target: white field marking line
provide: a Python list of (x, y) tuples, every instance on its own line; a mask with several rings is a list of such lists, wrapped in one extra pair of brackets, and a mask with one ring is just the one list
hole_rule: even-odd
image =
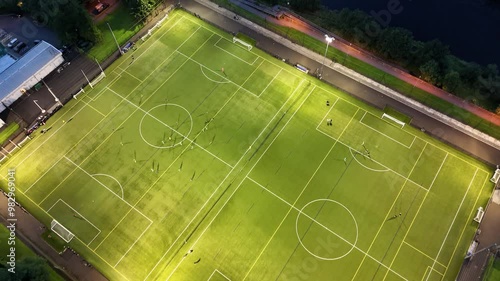
[(362, 167), (373, 172), (377, 172), (381, 173), (388, 172), (390, 171), (386, 166), (384, 170), (379, 170), (371, 168), (360, 162), (359, 161), (357, 157), (352, 153), (352, 149), (350, 148), (349, 147), (349, 152), (350, 152), (353, 159)]
[[(14, 167), (17, 168), (27, 159), (34, 153), (43, 145), (48, 141), (54, 136), (55, 136), (58, 131), (66, 125), (64, 124), (57, 128), (57, 129), (53, 134), (48, 137), (37, 147), (29, 154)], [(72, 117), (68, 118), (69, 119), (73, 118), (81, 111), (86, 107), (84, 106), (78, 110)], [(68, 110), (68, 112), (62, 115), (56, 122), (68, 113), (70, 112)], [(12, 160), (16, 155), (14, 155), (8, 160)], [(28, 147), (31, 143), (35, 143), (33, 142), (32, 142), (27, 145)], [(75, 103), (75, 107), (77, 103)], [(70, 109), (71, 110), (74, 106)], [(99, 123), (96, 125), (97, 126)]]
[(142, 232), (140, 236), (133, 242), (127, 250), (117, 262), (114, 266), (115, 268), (122, 260), (130, 251), (141, 238), (147, 231), (150, 227), (152, 224), (152, 222), (150, 222), (146, 229)]
[(108, 174), (94, 174), (91, 176), (104, 176), (108, 177), (112, 179), (117, 183), (118, 183), (119, 186), (121, 190), (122, 195), (121, 196), (122, 199), (124, 199), (124, 190), (120, 182), (114, 177)]
[[(422, 207), (425, 202), (426, 199), (430, 192), (427, 192), (426, 192), (423, 199), (422, 200), (417, 211), (408, 227), (406, 232), (402, 240), (403, 241), (405, 241), (413, 225), (413, 224), (416, 220)], [(443, 166), (446, 161), (448, 154), (446, 154), (434, 178), (430, 186), (428, 191), (431, 189)], [(401, 243), (398, 248), (398, 249), (391, 262), (389, 266), (391, 268), (393, 264), (396, 259), (403, 244), (404, 243)]]
[(386, 168), (383, 170), (374, 169), (367, 166), (361, 163), (356, 157), (353, 153), (352, 149), (350, 147), (349, 150), (354, 160), (361, 166), (368, 170), (375, 172), (387, 172), (391, 171), (387, 168)]
[[(101, 256), (85, 244), (85, 242), (75, 235), (74, 238), (75, 239), (82, 243), (81, 244), (86, 246), (89, 250), (93, 252), (93, 254), (97, 256), (99, 258), (109, 266), (112, 267), (112, 265), (108, 262)], [(46, 210), (41, 207), (28, 196), (24, 194), (21, 190), (17, 190), (22, 194), (25, 195), (27, 199), (37, 206), (48, 216), (52, 219), (56, 219), (51, 215), (46, 211)], [(114, 270), (126, 280), (130, 280), (125, 276), (119, 271), (114, 268), (112, 269)]]
[[(412, 245), (405, 241), (403, 241), (403, 243), (412, 248), (416, 251), (432, 261), (435, 261), (445, 269), (448, 269), (446, 268), (448, 267), (443, 264), (439, 262), (438, 262), (434, 259), (428, 255)], [(429, 268), (431, 267), (429, 266), (428, 266)]]
[(291, 208), (297, 211), (298, 213), (303, 215), (320, 226), (324, 229), (340, 239), (352, 247), (358, 250), (362, 253), (366, 255), (367, 253), (360, 249), (354, 244), (349, 241), (319, 222), (317, 220), (305, 213), (300, 209), (299, 209), (279, 196), (268, 189), (261, 184), (251, 178), (247, 176), (246, 179), (248, 179), (275, 197), (283, 202)]
[[(410, 182), (423, 189), (427, 191), (428, 191), (428, 189), (415, 182), (407, 177), (401, 174), (379, 162), (373, 159), (370, 160), (389, 170), (395, 174), (406, 180), (406, 179)], [(363, 153), (355, 149), (341, 141), (335, 138), (324, 132), (320, 129), (317, 129), (317, 131), (321, 133), (335, 141), (345, 146), (355, 152), (362, 154)]]
[[(444, 152), (449, 153), (455, 157), (467, 163), (474, 168), (478, 168), (480, 170), (484, 172), (489, 173), (489, 171), (485, 170), (484, 169), (480, 167), (475, 165), (471, 165), (467, 160), (461, 157), (461, 156), (454, 153), (451, 153), (443, 148), (432, 143), (410, 132), (405, 130), (405, 132), (411, 135), (415, 138), (414, 140), (418, 139), (425, 143), (429, 144), (440, 150)], [(359, 106), (345, 99), (339, 97), (334, 93), (329, 90), (324, 88), (320, 86), (318, 86), (318, 88), (336, 97), (341, 100), (350, 104), (356, 107), (360, 108)], [(411, 147), (414, 144), (412, 143)]]
[(87, 244), (86, 244), (87, 246), (91, 244), (94, 240), (101, 232), (101, 230), (90, 221), (87, 218), (77, 211), (62, 199), (60, 197), (54, 204), (51, 208), (50, 208), (45, 212), (49, 213), (52, 208), (59, 202), (61, 202), (63, 203), (70, 208), (73, 212), (77, 213), (79, 217), (81, 217), (86, 221), (93, 227), (98, 231), (98, 232), (91, 241)]
[(130, 73), (126, 70), (123, 70), (122, 73), (124, 72), (125, 73), (128, 75), (129, 75), (140, 82), (142, 83), (145, 82), (134, 75)]
[(83, 98), (80, 100), (92, 109), (99, 114), (104, 117), (106, 117), (106, 115), (102, 113), (94, 107), (87, 102), (84, 101)]
[[(488, 173), (486, 173), (485, 179), (481, 188), (481, 190), (478, 194), (475, 201), (473, 206), (477, 206), (477, 203), (482, 192), (485, 187), (489, 184), (488, 181)], [(456, 245), (450, 259), (449, 258), (448, 264), (444, 273), (445, 276), (446, 274), (449, 266), (451, 262), (452, 261), (457, 249), (458, 249), (459, 243), (456, 243)], [(469, 224), (465, 223), (458, 241), (461, 241), (464, 233), (466, 229)], [(476, 212), (475, 208), (472, 208), (470, 214), (469, 214), (467, 222), (472, 220), (472, 216), (473, 217), (475, 212)], [(492, 193), (496, 191), (494, 190), (493, 189)], [(483, 170), (478, 170), (481, 171)]]
[(219, 270), (215, 269), (215, 271), (216, 271), (226, 279), (230, 281), (232, 280), (226, 276), (221, 272)]
[[(148, 47), (140, 54), (136, 57), (139, 58), (144, 54), (157, 42), (164, 36), (170, 33), (168, 32), (172, 29), (184, 19), (184, 16), (181, 16), (177, 21), (168, 28), (165, 32), (161, 33), (162, 35), (157, 38), (157, 39), (150, 43)], [(116, 67), (122, 69), (121, 66), (123, 64), (128, 61), (126, 60), (124, 60)], [(142, 46), (144, 44), (140, 44), (142, 45), (137, 47), (139, 50)], [(126, 70), (128, 67), (127, 65), (124, 69)], [(159, 30), (164, 26), (166, 25), (162, 25)], [(158, 32), (154, 33), (157, 34), (161, 34)]]
[[(97, 123), (94, 127), (90, 129), (88, 133), (84, 136), (74, 145), (70, 149), (70, 150), (76, 146), (92, 132), (97, 126), (103, 122), (107, 118), (103, 118), (102, 120)], [(113, 134), (111, 133), (91, 152), (87, 156), (82, 162), (86, 161), (92, 154), (98, 150), (100, 146), (104, 144)], [(66, 179), (76, 171), (76, 168), (64, 178), (63, 181), (56, 186), (39, 204), (46, 200)], [(161, 84), (151, 95), (151, 96), (146, 99), (145, 102), (151, 98), (158, 89), (172, 77), (187, 61), (187, 60), (177, 68), (174, 73), (171, 74), (168, 79)], [(123, 125), (126, 121), (132, 117), (135, 112), (134, 110), (119, 126)], [(120, 102), (109, 112), (107, 116), (116, 110), (121, 104)], [(134, 89), (133, 88), (127, 96), (132, 94), (132, 92), (142, 84), (138, 84)], [(131, 210), (131, 208), (125, 215), (118, 223), (119, 224)], [(112, 231), (105, 237), (103, 241), (107, 238), (116, 227), (116, 224)], [(190, 37), (184, 41), (179, 47), (180, 48)], [(26, 157), (23, 161), (30, 157), (34, 150), (31, 154)], [(154, 73), (154, 69), (148, 76), (148, 77)], [(84, 107), (81, 108), (74, 116), (81, 111)], [(46, 142), (50, 138), (47, 138)], [(53, 135), (49, 136), (52, 137), (57, 131)], [(40, 145), (37, 149), (42, 146)], [(105, 89), (108, 87), (106, 85)], [(198, 49), (202, 47), (200, 46)], [(63, 157), (67, 158), (66, 156)], [(165, 59), (166, 60), (169, 58)]]
[[(178, 240), (191, 224), (214, 195), (222, 185), (242, 159), (247, 154), (248, 149), (241, 157), (230, 171), (225, 177), (199, 210), (171, 245), (164, 254), (158, 261), (153, 268), (144, 279), (145, 281), (151, 274)], [(138, 204), (142, 199), (153, 187), (163, 176), (170, 168), (181, 155), (187, 150), (188, 146), (174, 159), (174, 160), (153, 184), (148, 188), (134, 205), (134, 206)], [(278, 111), (275, 115), (269, 122), (252, 144), (253, 145), (257, 140), (264, 132), (265, 130), (292, 96), (294, 95), (295, 91), (294, 91), (287, 100)], [(215, 114), (213, 117), (214, 118), (218, 115), (233, 98), (242, 86), (239, 87), (233, 94), (222, 106)], [(199, 132), (195, 139), (202, 133), (203, 132)], [(300, 87), (302, 83), (298, 86)]]
[(341, 98), (337, 97), (336, 96), (336, 100), (335, 100), (330, 108), (319, 123), (318, 124), (316, 128), (318, 131), (318, 129), (323, 123), (326, 118), (331, 112), (339, 100)]
[[(258, 57), (271, 64), (278, 67), (283, 69), (289, 74), (295, 77), (296, 78), (303, 79), (303, 77), (298, 75), (296, 70), (292, 71), (285, 69), (281, 66), (277, 64), (273, 61), (267, 59), (252, 51), (249, 51)], [(196, 22), (189, 18), (186, 18), (186, 20), (190, 21), (194, 24), (198, 25), (207, 30), (221, 37), (225, 38), (225, 32), (224, 34), (216, 32)], [(232, 42), (228, 39), (225, 39), (230, 42)]]
[(64, 158), (62, 157), (58, 160), (52, 165), (31, 185), (24, 191), (25, 194), (42, 178), (56, 165)]
[[(192, 56), (189, 56), (181, 52), (176, 50), (177, 53), (185, 57), (189, 60), (199, 65), (204, 67), (216, 75), (230, 82), (227, 83), (230, 83), (236, 86), (240, 89), (242, 89), (251, 94), (257, 97), (259, 96), (242, 86), (244, 85), (240, 85), (235, 82), (231, 80), (226, 78), (218, 73), (212, 70), (201, 63), (193, 59)], [(251, 75), (247, 77), (247, 81), (248, 79)], [(255, 72), (256, 68), (254, 71)]]
[[(97, 92), (95, 96), (91, 96), (90, 94), (94, 92), (94, 89), (92, 87), (89, 91), (85, 92), (82, 94), (82, 98), (85, 97), (89, 98), (92, 102), (96, 102), (97, 99), (101, 96), (105, 89), (104, 88)], [(110, 81), (109, 81), (108, 85), (114, 84), (120, 77), (121, 79), (121, 74), (120, 76), (119, 74), (115, 77)]]
[[(435, 269), (434, 269), (429, 266), (426, 267), (431, 270), (429, 272), (429, 277), (432, 271), (433, 271), (437, 273), (442, 276), (443, 276), (445, 275), (441, 273)], [(425, 276), (425, 274), (422, 278), (422, 281), (423, 279)], [(427, 271), (426, 269), (426, 275), (427, 273), (428, 269)]]
[(158, 122), (180, 135), (186, 140), (187, 140), (193, 144), (209, 154), (226, 165), (232, 168), (232, 165), (231, 165), (220, 158), (211, 152), (201, 146), (192, 140), (187, 136), (184, 135), (159, 119), (151, 114), (147, 111), (136, 105), (130, 101), (123, 97), (121, 95), (110, 89), (108, 90), (110, 90), (124, 100), (128, 102), (138, 110), (142, 111), (144, 114), (149, 116)]
[(258, 96), (260, 99), (260, 97), (267, 89), (277, 77), (281, 72), (284, 69), (280, 69), (278, 72), (267, 85), (261, 92)]
[[(411, 148), (411, 146), (415, 140), (415, 135), (412, 142), (409, 146), (405, 144), (404, 144), (388, 135), (384, 133), (383, 133), (376, 129), (365, 123), (363, 123), (363, 120), (365, 116), (367, 113), (372, 114), (367, 111), (365, 111), (365, 113), (361, 119), (360, 119), (359, 123), (362, 124), (367, 127), (374, 131), (379, 133), (380, 134), (397, 143), (409, 149)], [(377, 118), (379, 117), (376, 117), (374, 114), (375, 118)]]
[[(253, 182), (259, 186), (263, 189), (270, 193), (277, 198), (294, 209), (300, 214), (304, 215), (312, 221), (316, 223), (327, 231), (336, 236), (355, 249), (366, 256), (367, 256), (376, 262), (389, 270), (400, 277), (406, 280), (405, 278), (386, 266), (375, 258), (370, 255), (366, 252), (361, 249), (354, 244), (348, 241), (336, 233), (317, 221), (316, 220), (300, 210), (293, 205), (289, 203), (259, 183), (247, 176), (246, 178)], [(394, 201), (393, 206), (395, 202), (396, 201)], [(320, 166), (322, 165), (321, 163)]]
[(140, 214), (150, 222), (152, 222), (153, 221), (146, 216), (140, 211), (133, 206), (127, 201), (122, 198), (115, 193), (104, 184), (98, 180), (92, 175), (85, 170), (80, 166), (67, 157), (65, 155), (64, 158), (70, 162), (86, 174), (93, 179), (102, 186), (108, 190), (112, 194), (128, 205), (130, 207)]
[[(442, 243), (431, 268), (432, 269), (434, 269), (434, 267), (445, 244), (449, 234), (450, 233), (453, 226), (461, 208), (466, 198), (468, 193), (477, 174), (478, 170), (477, 168), (470, 182), (466, 192), (465, 193), (459, 206), (452, 221), (444, 239)], [(430, 275), (430, 273), (426, 279), (426, 281), (429, 279)]]
[[(293, 208), (289, 208), (288, 212), (285, 215), (282, 220), (273, 233), (257, 257), (250, 268), (244, 276), (243, 280), (245, 280), (253, 269), (256, 264), (271, 242), (289, 215)], [(299, 194), (296, 199), (292, 204), (294, 206), (298, 201), (307, 188), (314, 177), (321, 167), (324, 162), (328, 157), (335, 146), (337, 142), (334, 143), (324, 157), (302, 190)], [(345, 131), (350, 123), (354, 118), (358, 111), (351, 117), (349, 122), (343, 130), (341, 136)], [(297, 110), (294, 114), (299, 111), (302, 106), (309, 97), (312, 92), (312, 90), (307, 97), (301, 104)], [(258, 162), (252, 167), (252, 168), (247, 175), (248, 176)], [(267, 152), (267, 148), (266, 151), (261, 155), (263, 155)], [(267, 147), (271, 147), (272, 143)], [(293, 119), (293, 115), (292, 117), (289, 121)], [(316, 88), (314, 86), (313, 90)], [(274, 141), (276, 138), (272, 140)], [(259, 160), (260, 162), (260, 157)]]
[(223, 39), (231, 43), (231, 44), (235, 44), (230, 41), (221, 36), (221, 38), (213, 45), (217, 48), (218, 48), (223, 51), (249, 65), (252, 65), (257, 61), (258, 57), (259, 56), (257, 56), (251, 52), (244, 48), (239, 46), (240, 45), (236, 45), (236, 47), (241, 48), (241, 49), (253, 54), (253, 55), (257, 57), (255, 59), (252, 63), (248, 62), (245, 60), (227, 50), (217, 45), (218, 42)]
[(206, 79), (215, 83), (223, 84), (228, 83), (229, 83), (231, 82), (227, 79), (224, 80), (226, 81), (217, 81), (208, 77), (205, 73), (203, 69), (204, 68), (201, 64), (200, 67), (200, 69), (202, 73), (205, 77)]
[[(237, 167), (240, 161), (243, 159), (250, 149), (249, 147), (240, 158), (234, 166), (234, 168), (228, 173), (215, 190), (191, 220), (167, 250), (164, 254), (158, 261), (157, 263), (145, 278), (144, 280), (146, 280), (156, 268), (170, 250), (195, 219), (198, 215), (203, 209), (209, 201), (222, 185), (233, 171), (235, 167)], [(266, 130), (272, 122), (278, 115), (291, 98), (295, 95), (296, 91), (300, 88), (304, 81), (303, 79), (299, 85), (293, 92), (271, 119), (252, 143), (250, 147), (253, 146)], [(177, 265), (168, 278), (170, 278), (175, 272), (184, 259), (182, 259)], [(204, 230), (200, 236), (201, 237), (205, 232), (214, 220), (212, 220), (208, 226)], [(192, 247), (194, 247), (200, 238), (198, 238), (194, 243)], [(229, 200), (229, 198), (222, 207), (221, 210)], [(219, 211), (216, 216), (221, 212)]]
[[(427, 145), (428, 144), (426, 144), (421, 151), (410, 172), (404, 183), (401, 186), (400, 190), (394, 200), (391, 206), (388, 210), (384, 219), (384, 220), (377, 231), (377, 232), (373, 239), (368, 248), (367, 253), (369, 253), (374, 244), (378, 237), (382, 229), (385, 224), (386, 220), (390, 215), (389, 215), (392, 211), (401, 194), (405, 187), (405, 186), (409, 180), (408, 178), (410, 177), (418, 163)], [(356, 271), (354, 275), (353, 276), (352, 281), (356, 277), (365, 259), (365, 257), (364, 256)], [(427, 191), (429, 190), (425, 189), (423, 189)], [(401, 247), (401, 243), (399, 247)]]

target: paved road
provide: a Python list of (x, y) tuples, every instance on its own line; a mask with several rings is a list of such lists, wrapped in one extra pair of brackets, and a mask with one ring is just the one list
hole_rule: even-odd
[[(468, 111), (500, 127), (500, 116), (495, 114), (449, 93), (410, 74), (406, 71), (388, 63), (368, 52), (351, 44), (351, 43), (335, 35), (336, 40), (330, 45), (338, 49), (347, 54), (363, 61), (412, 85), (436, 96)], [(293, 28), (311, 36), (321, 41), (324, 40), (325, 31), (320, 29), (296, 16), (289, 14), (283, 19), (279, 20), (275, 18), (264, 15), (266, 14), (251, 11), (264, 18), (268, 21), (276, 24)], [(253, 10), (242, 3), (240, 6), (243, 8)], [(239, 1), (233, 1), (236, 3)]]
[[(367, 102), (377, 107), (382, 108), (387, 105), (391, 106), (408, 115), (413, 117), (412, 125), (421, 128), (425, 128), (426, 132), (443, 141), (453, 145), (471, 155), (492, 164), (500, 163), (500, 151), (480, 141), (450, 127), (426, 115), (419, 112), (404, 104), (389, 98), (370, 88), (342, 74), (335, 71), (328, 67), (325, 67), (323, 73), (323, 80), (345, 91), (350, 94)], [(199, 15), (204, 19), (230, 32), (242, 32), (256, 39), (258, 47), (278, 57), (287, 59), (292, 63), (299, 63), (310, 69), (316, 69), (322, 66), (319, 63), (276, 42), (244, 26), (232, 18), (228, 18), (210, 9), (194, 0), (182, 0), (183, 7), (189, 11)]]

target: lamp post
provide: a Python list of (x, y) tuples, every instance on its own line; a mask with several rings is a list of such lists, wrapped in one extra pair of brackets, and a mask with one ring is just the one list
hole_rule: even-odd
[(55, 102), (61, 105), (62, 107), (62, 104), (55, 94), (52, 91), (45, 82), (46, 81), (42, 80), (43, 84), (45, 85), (49, 92), (54, 98)]
[(326, 61), (326, 58), (329, 45), (336, 39), (333, 37), (331, 37), (325, 34), (325, 39), (327, 43), (326, 45), (326, 49), (325, 51), (323, 63), (322, 63), (319, 76), (321, 77), (323, 70), (324, 65)]
[(42, 114), (43, 114), (47, 111), (43, 109), (37, 102), (39, 100), (33, 100), (33, 101), (37, 107), (41, 110)]

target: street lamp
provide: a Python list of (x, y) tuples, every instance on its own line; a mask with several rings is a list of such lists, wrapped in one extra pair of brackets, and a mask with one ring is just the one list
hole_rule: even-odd
[(33, 100), (33, 101), (37, 107), (41, 110), (42, 114), (43, 114), (47, 111), (43, 109), (37, 102), (39, 100)]
[(326, 45), (326, 49), (325, 51), (323, 63), (322, 63), (319, 76), (321, 77), (323, 70), (323, 69), (326, 59), (328, 49), (329, 45), (336, 39), (333, 36), (331, 37), (325, 34), (325, 39), (327, 43)]

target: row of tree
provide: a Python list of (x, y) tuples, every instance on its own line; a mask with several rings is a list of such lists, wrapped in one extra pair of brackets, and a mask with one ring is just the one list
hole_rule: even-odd
[(17, 261), (15, 269), (15, 273), (9, 272), (7, 267), (3, 264), (0, 264), (0, 280), (5, 281), (43, 281), (49, 281), (50, 277), (47, 270), (47, 266), (46, 262), (42, 258), (36, 257), (28, 257)]
[[(412, 32), (403, 28), (388, 26), (388, 22), (384, 22), (383, 17), (375, 18), (360, 10), (343, 9), (339, 10), (330, 10), (321, 6), (320, 1), (280, 0), (258, 0), (267, 4), (276, 5), (274, 4), (288, 5), (293, 9), (302, 14), (320, 26), (348, 40), (380, 57), (409, 70), (412, 74), (467, 100), (471, 101), (491, 111), (496, 110), (500, 115), (500, 75), (497, 65), (493, 64), (482, 66), (472, 62), (466, 62), (452, 55), (448, 46), (437, 40), (422, 42), (414, 39)], [(499, 0), (489, 0), (494, 2)]]
[(335, 10), (321, 9), (310, 18), (319, 25), (368, 50), (381, 57), (408, 69), (413, 74), (437, 86), (491, 110), (497, 109), (500, 103), (500, 78), (497, 65), (493, 64), (482, 66), (472, 62), (466, 62), (452, 55), (448, 46), (437, 40), (422, 42), (414, 39), (413, 35), (409, 30), (397, 27), (384, 26), (384, 22), (374, 18), (363, 11), (357, 10), (343, 9), (339, 11)]

